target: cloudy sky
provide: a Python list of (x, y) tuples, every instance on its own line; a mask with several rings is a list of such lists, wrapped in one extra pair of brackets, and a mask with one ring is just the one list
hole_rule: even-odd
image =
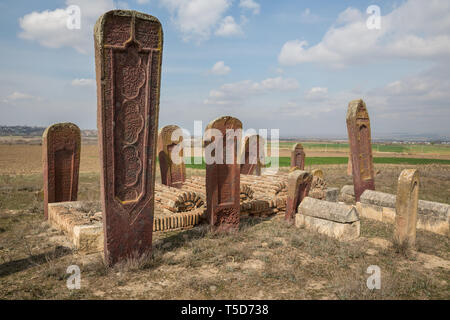
[[(96, 129), (96, 100), (92, 26), (103, 12), (116, 8), (138, 10), (158, 17), (164, 28), (164, 50), (161, 95), (160, 126), (173, 123), (192, 131), (194, 120), (202, 120), (204, 124), (220, 115), (232, 115), (242, 120), (245, 128), (265, 129), (280, 128), (280, 136), (346, 136), (345, 117), (348, 101), (361, 98), (367, 102), (374, 137), (398, 133), (450, 135), (450, 0), (369, 1), (301, 0), (282, 1), (264, 0), (130, 0), (126, 1), (96, 0), (28, 1), (0, 1), (0, 125), (31, 125), (46, 126), (56, 122), (71, 121), (86, 129)], [(81, 29), (66, 28), (67, 15), (66, 8), (75, 4), (81, 8)], [(371, 5), (379, 6), (381, 16), (379, 29), (375, 28), (374, 11), (366, 12)]]

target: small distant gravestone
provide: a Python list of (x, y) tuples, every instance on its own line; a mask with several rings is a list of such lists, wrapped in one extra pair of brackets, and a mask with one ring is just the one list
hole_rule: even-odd
[[(225, 116), (210, 122), (205, 130), (204, 145), (205, 143), (205, 157), (208, 157), (207, 150), (212, 149), (213, 161), (205, 158), (206, 164), (207, 215), (209, 223), (216, 231), (231, 231), (235, 230), (239, 227), (240, 217), (240, 166), (238, 159), (240, 152), (240, 147), (242, 124), (240, 120), (229, 116)], [(216, 137), (208, 133), (220, 133), (224, 140), (220, 141)], [(232, 152), (232, 154), (227, 153)]]
[(415, 243), (418, 206), (419, 182), (419, 172), (415, 169), (406, 169), (401, 172), (398, 180), (398, 184), (396, 202), (395, 229), (394, 234), (394, 242), (400, 245), (403, 245), (407, 247), (414, 247)]
[(287, 198), (286, 203), (285, 220), (293, 224), (295, 219), (295, 214), (297, 213), (297, 209), (302, 200), (308, 195), (312, 180), (313, 176), (309, 173), (305, 171), (301, 170), (296, 170), (288, 174)]
[(264, 166), (265, 157), (264, 148), (264, 143), (263, 138), (258, 135), (252, 135), (245, 138), (242, 156), (241, 174), (261, 176), (261, 167)]
[(125, 10), (113, 10), (104, 14), (97, 20), (94, 31), (96, 72), (98, 101), (98, 125), (101, 166), (101, 195), (103, 206), (103, 221), (105, 242), (104, 247), (105, 260), (112, 265), (127, 258), (147, 254), (151, 251), (152, 241), (156, 151), (158, 123), (163, 38), (162, 27), (157, 18), (140, 12)]
[(42, 145), (43, 155), (44, 200), (44, 213), (45, 219), (48, 219), (48, 204), (56, 202), (77, 201), (81, 143), (81, 137), (80, 130), (74, 123), (58, 123), (48, 127), (43, 134), (43, 141)]
[[(183, 136), (180, 134), (177, 141), (172, 141), (172, 134), (176, 131), (181, 132), (181, 129), (175, 125), (169, 125), (159, 129), (158, 140), (158, 158), (160, 167), (161, 179), (162, 184), (173, 187), (181, 188), (186, 178), (186, 173), (183, 155), (183, 150), (182, 146), (183, 140)], [(174, 155), (177, 159), (173, 158)]]
[(300, 170), (304, 170), (305, 162), (305, 153), (302, 144), (298, 143), (293, 146), (291, 153), (291, 163), (290, 167), (292, 168), (296, 167), (300, 169)]
[(367, 110), (366, 105), (363, 100), (354, 100), (349, 103), (346, 120), (350, 147), (352, 172), (353, 178), (356, 201), (359, 201), (360, 196), (366, 189), (375, 190), (374, 175), (371, 140), (371, 133), (369, 116)]

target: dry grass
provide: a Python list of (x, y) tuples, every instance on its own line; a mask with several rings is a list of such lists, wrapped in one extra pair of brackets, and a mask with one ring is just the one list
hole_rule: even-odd
[[(0, 225), (6, 230), (0, 233), (1, 255), (8, 261), (0, 262), (0, 299), (86, 299), (107, 298), (136, 299), (449, 299), (448, 282), (450, 278), (449, 268), (441, 261), (448, 262), (450, 245), (448, 238), (421, 231), (417, 235), (418, 251), (407, 256), (397, 253), (391, 244), (392, 226), (362, 219), (362, 237), (358, 241), (343, 243), (307, 230), (286, 225), (281, 217), (242, 220), (239, 232), (232, 234), (218, 234), (208, 231), (207, 226), (199, 226), (191, 230), (155, 235), (152, 256), (141, 259), (131, 259), (112, 268), (105, 267), (100, 254), (77, 256), (63, 241), (63, 237), (43, 223), (40, 215), (32, 214), (1, 216)], [(74, 263), (81, 268), (81, 290), (68, 290), (66, 286), (66, 268)], [(367, 269), (371, 265), (378, 265), (381, 269), (382, 290), (370, 290), (366, 287)], [(431, 257), (439, 263), (430, 264), (422, 260), (422, 256)], [(380, 239), (389, 245), (374, 244), (370, 239)]]

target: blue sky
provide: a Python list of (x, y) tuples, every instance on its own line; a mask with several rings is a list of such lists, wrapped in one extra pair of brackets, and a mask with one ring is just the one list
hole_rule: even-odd
[[(245, 128), (266, 129), (279, 128), (281, 136), (346, 137), (345, 116), (348, 102), (359, 97), (366, 101), (372, 124), (372, 135), (376, 137), (399, 133), (450, 135), (450, 66), (450, 2), (446, 0), (364, 1), (164, 0), (136, 0), (122, 1), (102, 0), (24, 1), (0, 1), (0, 40), (1, 44), (0, 75), (0, 125), (31, 125), (46, 126), (56, 122), (71, 121), (86, 129), (96, 129), (96, 99), (92, 28), (100, 13), (115, 8), (133, 9), (154, 15), (162, 22), (164, 31), (164, 48), (160, 114), (160, 125), (175, 124), (192, 131), (194, 120), (202, 120), (204, 125), (219, 115), (238, 116)], [(69, 30), (65, 25), (65, 9), (70, 5), (78, 5), (81, 10), (81, 30)], [(365, 11), (373, 4), (380, 8), (380, 29), (368, 29), (366, 21), (372, 16)]]

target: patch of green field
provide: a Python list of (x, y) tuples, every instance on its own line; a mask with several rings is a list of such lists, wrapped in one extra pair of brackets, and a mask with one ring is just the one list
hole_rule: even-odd
[[(372, 150), (375, 152), (408, 153), (425, 153), (446, 154), (450, 154), (450, 146), (446, 145), (426, 144), (395, 144), (373, 143), (372, 146)], [(349, 149), (348, 143), (312, 143), (306, 142), (302, 144), (306, 150), (325, 151), (343, 151)], [(285, 149), (291, 149), (296, 142), (289, 142), (283, 141), (279, 143), (279, 147)], [(268, 148), (270, 148), (270, 143), (268, 143)]]
[[(450, 165), (450, 160), (438, 159), (409, 158), (381, 157), (374, 157), (374, 163), (381, 164), (403, 164), (414, 165), (435, 164), (439, 164)], [(347, 164), (349, 158), (345, 157), (306, 157), (305, 161), (305, 165), (319, 165), (342, 164)], [(186, 168), (201, 169), (205, 169), (206, 165), (203, 158), (201, 163), (196, 163), (194, 161), (200, 162), (200, 158), (196, 158), (192, 157), (190, 164), (186, 163)], [(290, 167), (290, 157), (279, 157), (279, 167)], [(270, 161), (272, 160), (269, 156), (266, 161)]]

